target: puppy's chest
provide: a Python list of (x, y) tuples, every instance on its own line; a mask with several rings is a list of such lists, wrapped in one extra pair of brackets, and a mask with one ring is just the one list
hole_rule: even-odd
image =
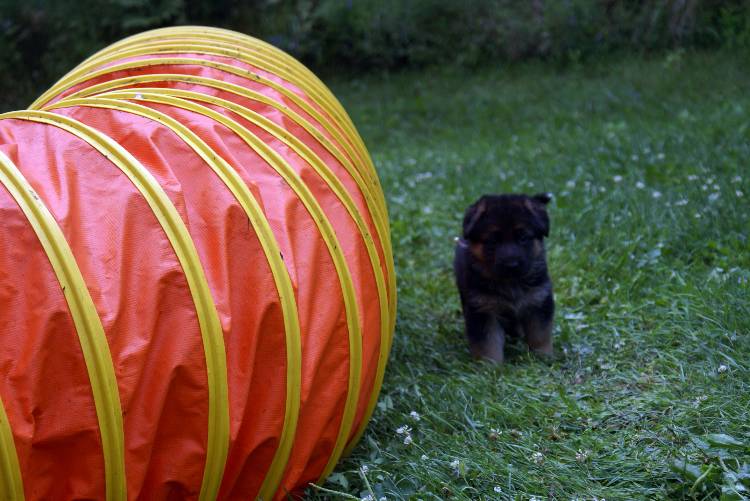
[(470, 301), (473, 307), (480, 312), (495, 315), (501, 317), (516, 317), (521, 316), (524, 312), (530, 308), (539, 306), (549, 293), (546, 287), (537, 287), (529, 289), (523, 289), (519, 287), (508, 287), (501, 290), (496, 293), (491, 293), (476, 291), (471, 294)]

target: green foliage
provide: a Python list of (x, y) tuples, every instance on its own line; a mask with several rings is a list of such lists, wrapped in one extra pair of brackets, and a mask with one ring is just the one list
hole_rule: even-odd
[(53, 82), (93, 52), (125, 36), (156, 27), (184, 24), (203, 24), (231, 28), (269, 40), (317, 69), (354, 72), (449, 64), (476, 67), (493, 62), (543, 58), (565, 65), (620, 51), (644, 51), (671, 50), (681, 47), (708, 47), (747, 51), (750, 47), (750, 4), (743, 0), (478, 0), (466, 2), (447, 0), (83, 0), (73, 3), (67, 0), (0, 0), (0, 110), (24, 107)]
[(718, 40), (721, 40), (724, 46), (731, 49), (746, 49), (750, 48), (750, 9), (739, 5), (729, 5), (719, 8), (719, 16), (717, 24), (719, 32)]
[(12, 109), (26, 106), (57, 79), (96, 51), (126, 36), (146, 30), (166, 26), (186, 24), (202, 24), (231, 27), (246, 31), (256, 31), (256, 26), (262, 22), (250, 13), (264, 12), (267, 1), (214, 0), (210, 2), (203, 0), (81, 0), (74, 2), (66, 0), (0, 0), (0, 69), (4, 71), (0, 75), (0, 109)]
[(685, 0), (601, 0), (536, 0), (525, 2), (510, 0), (475, 0), (467, 3), (448, 0), (414, 0), (407, 2), (396, 0), (320, 0), (297, 0), (297, 11), (286, 6), (284, 11), (297, 22), (288, 24), (304, 28), (281, 30), (276, 37), (277, 43), (304, 60), (316, 65), (346, 65), (352, 69), (392, 68), (450, 63), (477, 65), (488, 61), (525, 59), (531, 57), (549, 58), (563, 62), (575, 62), (585, 57), (621, 50), (649, 51), (686, 46), (748, 48), (750, 5), (743, 1)]
[[(382, 395), (364, 439), (323, 488), (356, 496), (405, 500), (559, 500), (747, 499), (750, 434), (750, 175), (750, 79), (747, 59), (737, 54), (678, 51), (558, 69), (536, 62), (471, 71), (442, 68), (329, 82), (360, 130), (377, 166), (388, 201), (399, 288), (398, 324)], [(500, 368), (470, 360), (451, 271), (453, 237), (459, 233), (463, 209), (483, 192), (554, 192), (550, 210), (552, 228), (547, 250), (557, 300), (555, 360), (547, 363), (527, 355), (522, 344), (510, 346), (509, 363)], [(312, 489), (311, 499), (331, 499), (333, 494)]]
[(718, 433), (713, 433), (701, 438), (692, 437), (693, 463), (687, 458), (675, 459), (671, 465), (674, 472), (683, 484), (682, 489), (684, 493), (693, 498), (710, 496), (714, 498), (720, 497), (721, 501), (744, 501), (750, 496), (750, 464), (741, 461), (742, 456), (746, 457), (750, 449), (748, 445), (729, 435)]
[(72, 3), (64, 0), (41, 0), (22, 2), (4, 0), (2, 4), (1, 19), (4, 28), (0, 34), (0, 59), (3, 71), (0, 81), (4, 91), (0, 97), (2, 108), (25, 106), (54, 81), (87, 57), (110, 42), (129, 34), (150, 28), (183, 21), (183, 0), (162, 0), (154, 2), (146, 0), (83, 0)]

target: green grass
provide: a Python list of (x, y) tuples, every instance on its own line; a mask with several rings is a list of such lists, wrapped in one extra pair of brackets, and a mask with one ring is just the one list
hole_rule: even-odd
[[(679, 52), (650, 60), (632, 59), (561, 71), (540, 63), (474, 72), (447, 69), (333, 82), (331, 86), (354, 119), (378, 166), (389, 206), (398, 279), (399, 311), (394, 345), (379, 403), (364, 440), (323, 487), (359, 498), (371, 493), (389, 499), (716, 499), (725, 491), (726, 499), (742, 499), (726, 490), (750, 477), (750, 246), (750, 77), (747, 58), (724, 54), (688, 54)], [(484, 192), (553, 192), (548, 257), (556, 292), (556, 359), (547, 364), (516, 348), (503, 368), (475, 362), (469, 358), (451, 268), (453, 237), (459, 233), (463, 209)], [(407, 446), (397, 428), (410, 425), (413, 442)], [(314, 499), (336, 497), (319, 490)], [(683, 461), (683, 472), (672, 464)]]

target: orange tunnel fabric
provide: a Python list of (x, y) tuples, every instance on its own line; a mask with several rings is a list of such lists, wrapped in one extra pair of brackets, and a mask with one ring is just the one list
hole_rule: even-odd
[(372, 413), (381, 386), (395, 321), (395, 278), (385, 200), (372, 162), (350, 119), (328, 89), (300, 63), (264, 42), (230, 31), (200, 27), (178, 27), (145, 32), (108, 47), (72, 70), (27, 110), (0, 115), (0, 376), (0, 499), (282, 499), (329, 475), (339, 458), (358, 441)]

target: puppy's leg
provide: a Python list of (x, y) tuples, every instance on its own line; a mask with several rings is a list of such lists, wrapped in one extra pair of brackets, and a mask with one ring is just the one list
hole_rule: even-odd
[(503, 363), (504, 359), (504, 354), (505, 334), (497, 319), (490, 315), (479, 313), (470, 313), (465, 315), (466, 325), (466, 332), (472, 355), (478, 359), (485, 359), (497, 363)]
[(553, 356), (553, 341), (552, 337), (553, 329), (554, 301), (552, 295), (549, 295), (542, 303), (539, 308), (532, 310), (523, 320), (523, 327), (526, 341), (531, 351), (548, 356)]
[(532, 317), (524, 322), (524, 329), (527, 343), (529, 348), (536, 353), (551, 357), (553, 354), (553, 337), (552, 339), (553, 324), (552, 319), (545, 320), (537, 317)]

